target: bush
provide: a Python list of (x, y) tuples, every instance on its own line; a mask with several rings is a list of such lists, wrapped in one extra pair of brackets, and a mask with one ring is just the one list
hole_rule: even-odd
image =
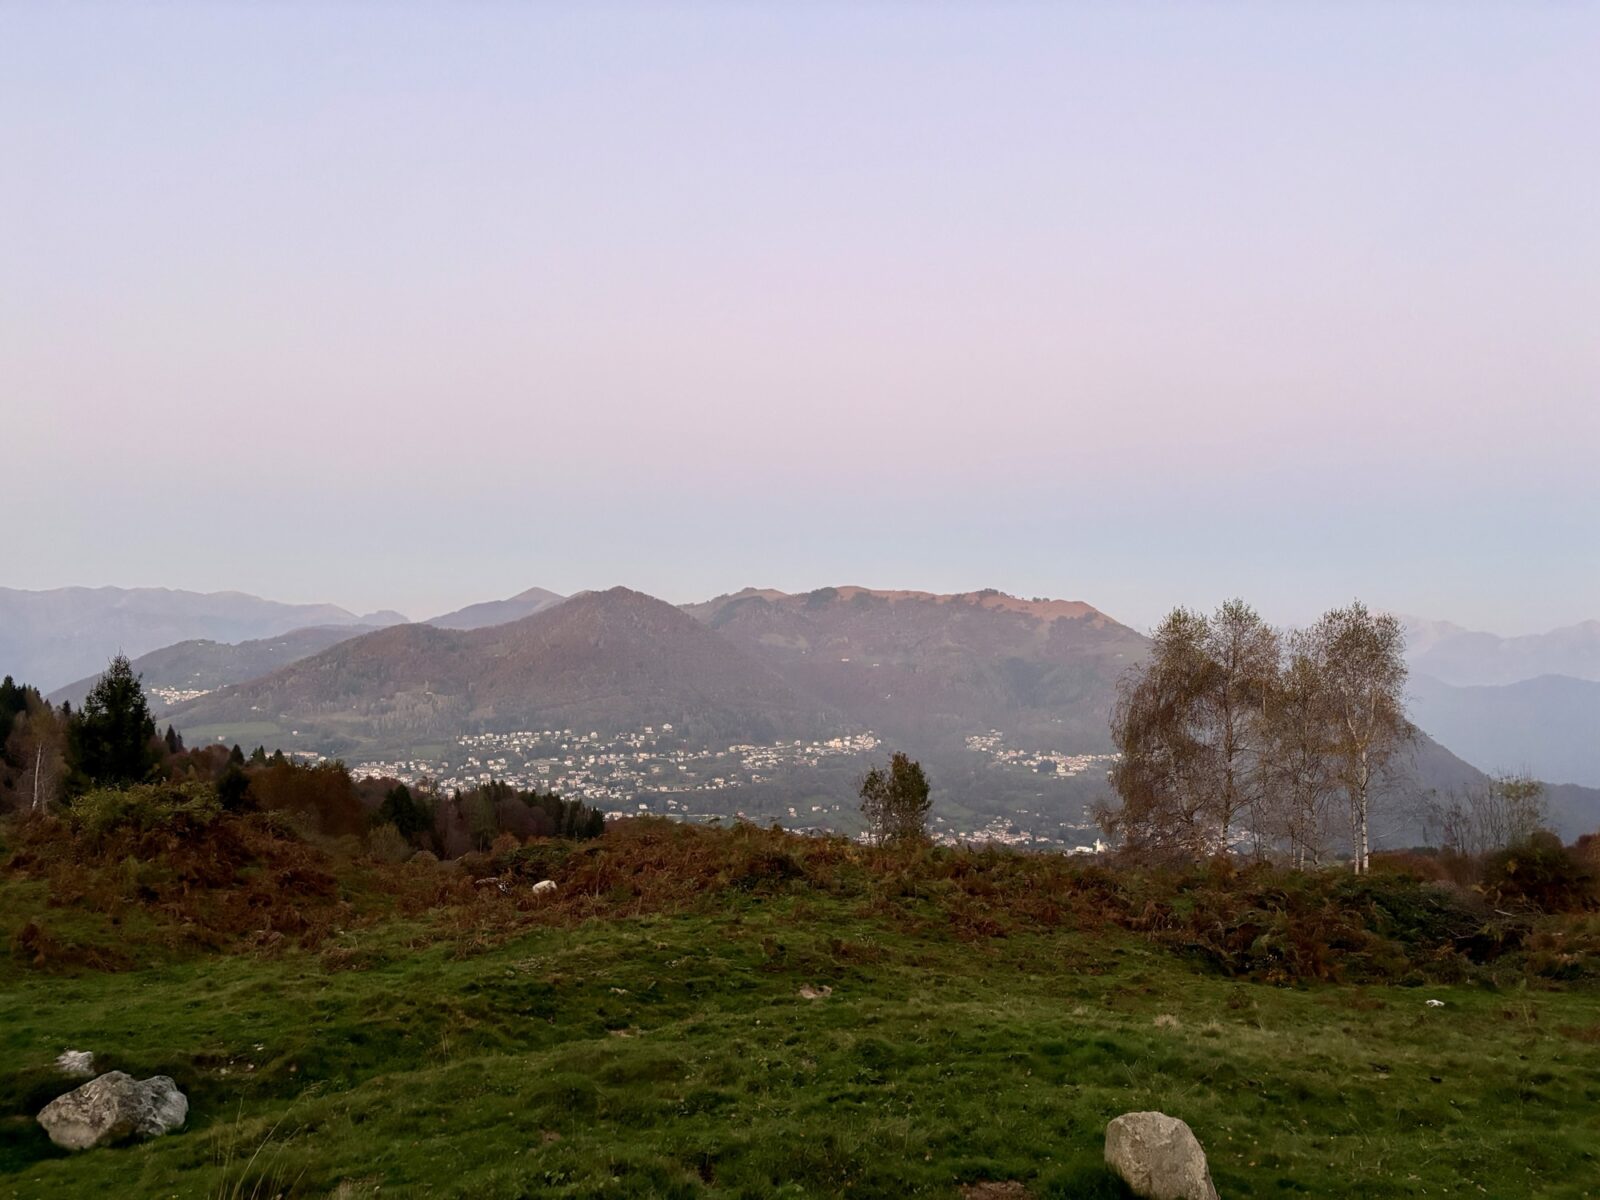
[(1411, 850), (1375, 852), (1370, 859), (1370, 873), (1374, 875), (1386, 875), (1426, 882), (1444, 882), (1454, 880), (1447, 860), (1439, 855)]
[(1504, 906), (1523, 906), (1549, 913), (1582, 911), (1594, 907), (1599, 899), (1596, 868), (1575, 849), (1564, 846), (1555, 835), (1541, 831), (1518, 844), (1491, 855), (1484, 861), (1482, 889), (1495, 903)]
[(317, 832), (334, 837), (363, 834), (368, 824), (353, 781), (342, 763), (334, 762), (305, 766), (279, 759), (248, 769), (249, 795), (263, 810), (293, 812), (312, 819)]
[(414, 852), (410, 844), (393, 823), (382, 823), (373, 828), (367, 836), (367, 854), (376, 861), (393, 864), (403, 862), (410, 858)]
[(122, 829), (145, 834), (166, 829), (180, 835), (207, 827), (220, 815), (222, 808), (214, 788), (200, 783), (177, 784), (143, 784), (122, 788), (97, 788), (78, 796), (67, 811), (68, 821), (75, 832), (95, 843)]

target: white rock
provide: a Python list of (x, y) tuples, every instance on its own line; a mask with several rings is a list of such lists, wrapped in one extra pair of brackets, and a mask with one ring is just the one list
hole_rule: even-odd
[(554, 893), (557, 889), (557, 884), (552, 880), (546, 879), (538, 882), (533, 885), (531, 890), (533, 894), (540, 895)]
[(66, 1050), (55, 1061), (57, 1067), (62, 1073), (71, 1077), (89, 1078), (95, 1076), (94, 1057), (91, 1051)]
[(129, 1138), (159, 1136), (181, 1126), (187, 1118), (188, 1101), (171, 1078), (159, 1075), (139, 1082), (124, 1072), (114, 1071), (103, 1075), (54, 1100), (38, 1114), (38, 1120), (56, 1145), (75, 1151)]
[(1432, 1008), (1439, 1008), (1445, 1006), (1445, 1002), (1437, 999), (1429, 999), (1425, 1001), (1425, 1006)]
[(1110, 1122), (1106, 1130), (1105, 1161), (1138, 1196), (1153, 1200), (1218, 1200), (1210, 1175), (1203, 1149), (1186, 1122), (1158, 1112), (1136, 1112), (1122, 1115)]

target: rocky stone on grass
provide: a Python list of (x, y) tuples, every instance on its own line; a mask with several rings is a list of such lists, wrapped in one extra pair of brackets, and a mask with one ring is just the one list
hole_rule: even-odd
[(39, 1113), (37, 1119), (55, 1145), (71, 1150), (82, 1150), (127, 1139), (159, 1136), (181, 1126), (187, 1118), (188, 1100), (169, 1076), (156, 1076), (140, 1081), (123, 1072), (113, 1070), (55, 1099)]
[(557, 886), (553, 880), (545, 879), (534, 884), (531, 889), (532, 893), (536, 895), (542, 895), (556, 892)]
[(1151, 1200), (1217, 1200), (1217, 1193), (1211, 1179), (1204, 1151), (1186, 1122), (1159, 1112), (1132, 1112), (1115, 1118), (1106, 1128), (1105, 1163), (1121, 1177), (1136, 1195)]

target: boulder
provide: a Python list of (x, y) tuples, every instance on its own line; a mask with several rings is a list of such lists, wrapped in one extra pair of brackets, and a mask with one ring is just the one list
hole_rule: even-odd
[(1211, 1179), (1204, 1151), (1186, 1122), (1159, 1112), (1136, 1112), (1122, 1115), (1110, 1122), (1106, 1131), (1105, 1160), (1137, 1196), (1153, 1200), (1217, 1200), (1217, 1193)]
[(130, 1138), (160, 1136), (181, 1126), (187, 1118), (188, 1100), (170, 1077), (156, 1076), (140, 1081), (123, 1072), (113, 1071), (102, 1075), (51, 1102), (37, 1116), (53, 1143), (69, 1150), (81, 1150)]
[(552, 880), (546, 879), (538, 882), (533, 885), (531, 890), (533, 894), (538, 895), (553, 894), (557, 889), (557, 884)]

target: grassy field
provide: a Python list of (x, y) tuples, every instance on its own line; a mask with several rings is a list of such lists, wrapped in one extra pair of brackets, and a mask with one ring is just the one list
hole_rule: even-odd
[[(1018, 1181), (1032, 1197), (1123, 1196), (1100, 1162), (1105, 1121), (1123, 1111), (1155, 1108), (1186, 1118), (1204, 1143), (1222, 1196), (1600, 1196), (1600, 992), (1581, 984), (1467, 982), (1406, 987), (1324, 983), (1282, 987), (1225, 977), (1138, 933), (1071, 918), (976, 929), (937, 888), (815, 887), (805, 877), (724, 889), (673, 911), (516, 902), (511, 922), (472, 905), (361, 915), (308, 948), (200, 952), (157, 939), (157, 917), (50, 907), (41, 881), (0, 878), (10, 934), (21, 912), (45, 913), (58, 940), (122, 939), (132, 947), (132, 970), (40, 969), (15, 952), (0, 971), (0, 1198), (300, 1196), (730, 1196), (957, 1196), (981, 1181)], [(64, 1048), (95, 1050), (103, 1068), (173, 1075), (192, 1099), (187, 1129), (153, 1142), (68, 1156), (49, 1145), (31, 1115), (64, 1086), (49, 1065)]]

